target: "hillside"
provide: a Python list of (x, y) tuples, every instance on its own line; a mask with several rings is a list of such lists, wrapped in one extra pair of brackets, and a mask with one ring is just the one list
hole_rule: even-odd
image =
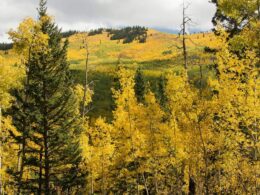
[[(90, 113), (93, 116), (97, 116), (101, 115), (110, 118), (113, 101), (112, 100), (111, 88), (113, 84), (113, 76), (114, 78), (116, 68), (119, 63), (134, 70), (139, 67), (143, 70), (147, 80), (152, 83), (152, 87), (156, 90), (156, 83), (155, 79), (165, 72), (173, 69), (177, 70), (183, 63), (181, 45), (181, 40), (178, 35), (163, 33), (155, 30), (149, 29), (146, 43), (140, 43), (137, 41), (127, 44), (123, 44), (122, 41), (113, 40), (111, 41), (107, 33), (105, 33), (93, 36), (89, 36), (87, 40), (88, 42), (90, 56), (89, 61), (89, 81), (94, 81), (94, 93), (92, 109)], [(204, 47), (214, 47), (214, 35), (211, 33), (206, 33), (204, 34), (195, 34), (189, 35), (188, 47), (189, 57), (189, 61), (193, 64), (200, 63), (206, 65), (212, 64), (213, 55), (205, 54)], [(81, 82), (84, 74), (86, 51), (83, 47), (83, 43), (82, 34), (76, 34), (69, 38), (70, 45), (69, 47), (68, 58), (77, 82)], [(190, 75), (194, 76), (199, 69), (194, 65), (190, 69)]]
[[(139, 67), (143, 70), (146, 79), (150, 84), (154, 91), (156, 91), (157, 84), (155, 79), (159, 77), (165, 72), (171, 70), (177, 70), (183, 64), (181, 44), (181, 39), (178, 35), (172, 34), (164, 33), (151, 29), (149, 29), (147, 33), (147, 39), (145, 43), (139, 43), (137, 40), (131, 43), (123, 44), (123, 40), (111, 40), (107, 32), (105, 32), (92, 36), (88, 36), (87, 40), (89, 49), (89, 82), (92, 82), (92, 87), (94, 91), (93, 102), (89, 114), (94, 118), (101, 116), (105, 117), (110, 120), (113, 106), (113, 102), (111, 89), (115, 75), (116, 68), (120, 62), (120, 64), (134, 70)], [(204, 48), (207, 47), (214, 48), (215, 42), (213, 33), (189, 34), (187, 44), (189, 61), (192, 66), (189, 71), (189, 77), (198, 77), (199, 67), (195, 64), (203, 64), (203, 72), (209, 72), (208, 65), (212, 64), (212, 60), (214, 60), (214, 56), (204, 52)], [(83, 41), (85, 36), (82, 32), (69, 37), (69, 43), (68, 58), (74, 78), (77, 83), (83, 83), (85, 66), (86, 52)], [(0, 54), (5, 58), (6, 62), (12, 64), (19, 63), (17, 56), (11, 51), (4, 55), (4, 51), (0, 51)]]

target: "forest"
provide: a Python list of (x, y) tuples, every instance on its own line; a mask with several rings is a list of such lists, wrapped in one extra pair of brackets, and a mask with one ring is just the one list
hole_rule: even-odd
[(189, 7), (182, 5), (183, 13), (180, 33), (174, 35), (139, 26), (110, 29), (102, 28), (85, 32), (71, 30), (63, 32), (48, 13), (47, 0), (40, 0), (37, 20), (29, 17), (20, 22), (17, 28), (8, 31), (12, 44), (0, 43), (0, 195), (97, 195), (172, 195), (176, 194), (199, 195), (233, 195), (260, 194), (259, 130), (260, 126), (260, 0), (209, 0), (217, 9), (213, 18), (214, 30), (210, 32), (187, 34), (187, 26), (191, 19), (185, 14)]

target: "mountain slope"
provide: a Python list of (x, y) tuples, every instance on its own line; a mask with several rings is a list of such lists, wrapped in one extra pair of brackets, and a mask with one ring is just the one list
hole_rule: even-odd
[[(114, 80), (116, 73), (116, 69), (120, 62), (120, 64), (134, 70), (139, 67), (143, 70), (145, 76), (145, 80), (150, 83), (152, 89), (156, 91), (158, 77), (164, 73), (171, 70), (178, 71), (179, 67), (181, 67), (183, 63), (182, 48), (182, 39), (178, 35), (172, 34), (164, 33), (151, 29), (149, 29), (147, 33), (147, 39), (145, 43), (140, 43), (136, 41), (124, 45), (122, 40), (110, 40), (109, 34), (106, 32), (92, 36), (87, 36), (87, 42), (89, 49), (89, 63), (88, 67), (89, 71), (89, 81), (93, 84), (90, 86), (94, 89), (93, 103), (89, 114), (94, 118), (101, 115), (111, 120), (111, 112), (113, 108), (113, 102), (111, 88), (114, 84)], [(210, 74), (210, 70), (207, 65), (212, 64), (215, 56), (204, 52), (204, 48), (207, 47), (214, 48), (215, 44), (215, 38), (213, 33), (202, 33), (200, 34), (196, 34), (188, 35), (187, 46), (188, 47), (189, 73), (191, 77), (198, 77), (199, 73), (199, 64), (203, 65), (203, 70), (207, 75)], [(83, 83), (85, 72), (84, 74), (86, 55), (86, 50), (83, 43), (86, 36), (84, 33), (78, 33), (69, 37), (69, 42), (68, 59), (71, 65), (71, 69), (76, 82), (79, 83)], [(19, 56), (17, 56), (10, 50), (6, 55), (2, 50), (0, 53), (6, 60), (6, 62), (11, 64), (20, 63)]]
[[(89, 62), (89, 81), (93, 81), (94, 95), (92, 108), (90, 112), (90, 115), (95, 117), (101, 115), (109, 119), (111, 115), (111, 111), (113, 107), (113, 103), (111, 91), (113, 84), (117, 65), (120, 64), (134, 70), (138, 67), (141, 67), (147, 80), (155, 91), (156, 89), (156, 79), (166, 71), (173, 70), (177, 70), (183, 64), (182, 49), (181, 50), (182, 41), (180, 36), (173, 34), (164, 33), (151, 29), (149, 29), (146, 43), (138, 43), (137, 41), (127, 44), (123, 44), (122, 41), (110, 40), (108, 33), (99, 34), (94, 36), (89, 36), (87, 39), (90, 55)], [(190, 70), (189, 72), (192, 77), (198, 75), (198, 64), (207, 65), (211, 64), (214, 58), (212, 54), (207, 54), (203, 51), (205, 47), (214, 47), (215, 43), (214, 33), (206, 33), (204, 34), (197, 34), (189, 35), (187, 41), (189, 60)], [(83, 83), (86, 54), (83, 42), (82, 34), (76, 34), (69, 38), (70, 45), (68, 54), (68, 58), (71, 64), (71, 68), (77, 82)], [(204, 71), (209, 72), (205, 65), (204, 67)]]

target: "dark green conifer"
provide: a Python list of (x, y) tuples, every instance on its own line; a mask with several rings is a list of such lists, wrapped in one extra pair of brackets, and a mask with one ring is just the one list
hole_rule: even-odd
[[(79, 106), (74, 93), (70, 74), (69, 65), (67, 62), (67, 53), (68, 41), (63, 42), (60, 29), (49, 19), (42, 22), (41, 31), (49, 36), (48, 47), (47, 51), (39, 52), (31, 51), (31, 55), (30, 59), (26, 65), (27, 69), (27, 81), (23, 93), (17, 93), (16, 98), (16, 103), (13, 108), (14, 114), (14, 124), (21, 133), (22, 136), (15, 138), (21, 143), (25, 142), (24, 147), (24, 151), (23, 166), (31, 170), (29, 179), (22, 179), (20, 171), (17, 177), (18, 185), (23, 193), (54, 194), (59, 190), (68, 192), (84, 184), (83, 177), (79, 170), (79, 164), (81, 161), (81, 151), (79, 145), (79, 137), (81, 129), (80, 124)], [(46, 0), (41, 0), (39, 10), (39, 19), (46, 16)], [(30, 140), (31, 144), (27, 144), (26, 140)]]
[(158, 82), (157, 98), (159, 101), (160, 105), (164, 108), (166, 108), (167, 100), (166, 91), (165, 86), (166, 88), (166, 79), (164, 75), (161, 75)]
[(142, 71), (141, 71), (140, 67), (136, 70), (135, 77), (135, 84), (134, 88), (136, 97), (138, 102), (144, 102), (145, 88), (145, 83)]

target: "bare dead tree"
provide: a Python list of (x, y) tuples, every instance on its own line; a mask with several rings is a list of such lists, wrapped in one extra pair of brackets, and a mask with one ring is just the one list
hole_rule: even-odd
[(86, 112), (86, 99), (88, 87), (88, 71), (89, 55), (90, 55), (89, 51), (89, 47), (88, 43), (87, 38), (88, 35), (85, 36), (83, 41), (84, 47), (86, 51), (85, 69), (84, 88), (84, 93), (82, 102), (81, 111), (81, 115), (84, 119)]
[(187, 71), (188, 67), (188, 63), (187, 50), (187, 43), (186, 45), (187, 37), (187, 25), (191, 22), (192, 22), (191, 18), (188, 16), (186, 12), (190, 5), (190, 3), (186, 5), (185, 6), (185, 2), (183, 0), (182, 16), (182, 20), (181, 29), (179, 33), (181, 36), (182, 34), (182, 46), (184, 62), (184, 67)]

